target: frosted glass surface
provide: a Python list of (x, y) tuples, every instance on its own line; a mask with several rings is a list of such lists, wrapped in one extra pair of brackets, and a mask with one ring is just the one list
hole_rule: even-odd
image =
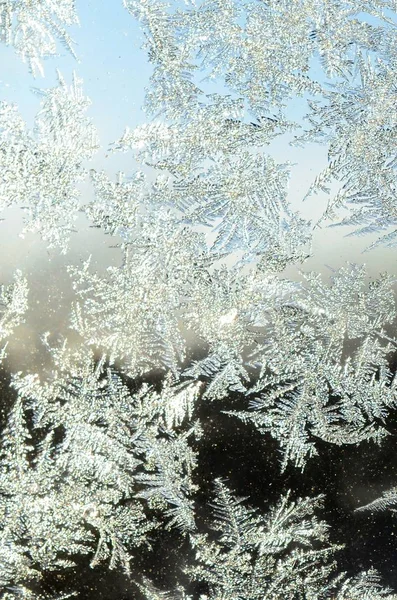
[(395, 600), (397, 596), (395, 509), (397, 503), (396, 430), (397, 119), (396, 114), (396, 0), (169, 0), (6, 0), (0, 3), (0, 336), (0, 596), (8, 600), (60, 600), (66, 598), (128, 600)]

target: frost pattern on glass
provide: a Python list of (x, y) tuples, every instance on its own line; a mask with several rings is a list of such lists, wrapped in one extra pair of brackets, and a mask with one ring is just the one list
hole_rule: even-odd
[[(35, 231), (52, 247), (66, 253), (79, 209), (121, 249), (122, 263), (97, 274), (89, 261), (69, 265), (75, 296), (69, 319), (74, 341), (53, 346), (51, 331), (42, 337), (44, 351), (52, 362), (42, 375), (22, 371), (11, 376), (14, 401), (4, 417), (0, 458), (0, 591), (6, 599), (53, 600), (79, 595), (78, 589), (59, 594), (35, 592), (51, 573), (72, 573), (82, 558), (92, 569), (118, 571), (149, 600), (273, 600), (278, 597), (306, 600), (395, 600), (372, 569), (349, 577), (338, 570), (335, 545), (330, 545), (320, 497), (299, 499), (293, 490), (281, 495), (273, 508), (251, 509), (211, 472), (200, 482), (201, 462), (219, 443), (205, 436), (215, 425), (199, 415), (210, 409), (249, 432), (249, 425), (276, 441), (281, 452), (281, 473), (290, 465), (302, 470), (328, 444), (343, 446), (382, 441), (388, 434), (388, 416), (396, 407), (396, 377), (389, 365), (397, 343), (388, 329), (396, 320), (394, 281), (386, 273), (368, 285), (364, 267), (347, 264), (326, 284), (317, 273), (302, 274), (298, 284), (285, 278), (285, 269), (299, 266), (309, 256), (314, 225), (292, 210), (287, 198), (291, 164), (278, 162), (271, 156), (272, 142), (286, 133), (297, 144), (328, 143), (328, 167), (314, 180), (308, 195), (339, 181), (341, 188), (330, 201), (323, 218), (339, 218), (339, 208), (350, 211), (342, 223), (359, 227), (357, 233), (387, 232), (382, 242), (394, 244), (396, 220), (395, 175), (395, 52), (397, 45), (394, 1), (352, 2), (305, 0), (180, 0), (166, 4), (153, 0), (123, 0), (128, 13), (139, 20), (145, 32), (145, 48), (154, 69), (145, 103), (148, 119), (110, 145), (113, 152), (132, 152), (139, 170), (115, 177), (87, 165), (99, 146), (96, 129), (86, 114), (89, 104), (77, 75), (69, 88), (60, 73), (57, 88), (37, 91), (43, 98), (33, 131), (28, 131), (15, 105), (0, 103), (0, 208), (17, 205), (26, 211), (24, 232)], [(42, 73), (41, 60), (56, 52), (57, 40), (73, 48), (66, 28), (77, 23), (73, 1), (7, 0), (0, 5), (0, 37), (27, 61), (33, 74)], [(153, 539), (170, 534), (178, 540), (184, 570), (173, 591), (166, 591), (134, 568), (140, 553), (151, 551)], [(28, 283), (18, 270), (13, 285), (1, 290), (0, 359), (5, 359), (5, 343), (26, 317)], [(291, 119), (289, 102), (298, 96), (307, 104), (307, 127)], [(359, 510), (385, 509), (397, 502), (394, 488)], [(212, 520), (199, 504), (216, 478)], [(80, 198), (79, 185), (86, 177), (93, 190), (93, 199)], [(191, 338), (205, 352), (191, 359)], [(158, 386), (146, 383), (153, 372), (162, 374)], [(232, 411), (236, 396), (246, 408)]]
[[(245, 261), (262, 260), (271, 263), (274, 268), (282, 269), (286, 264), (304, 259), (310, 249), (311, 232), (309, 224), (292, 211), (287, 201), (288, 165), (278, 164), (263, 151), (273, 137), (290, 130), (294, 126), (280, 113), (271, 118), (249, 110), (243, 93), (236, 98), (205, 92), (195, 83), (199, 68), (196, 55), (202, 51), (194, 33), (184, 38), (185, 29), (194, 25), (199, 32), (196, 18), (210, 19), (205, 10), (206, 2), (198, 9), (169, 13), (166, 6), (158, 2), (128, 2), (126, 6), (131, 13), (138, 16), (145, 27), (147, 38), (147, 48), (154, 70), (146, 100), (147, 111), (154, 116), (153, 121), (126, 132), (114, 146), (114, 150), (134, 150), (137, 161), (156, 169), (158, 175), (148, 197), (149, 202), (165, 204), (178, 210), (182, 220), (190, 225), (204, 225), (216, 234), (212, 249), (224, 253), (241, 252)], [(211, 10), (219, 28), (224, 16), (235, 10), (234, 3), (226, 2), (214, 13), (218, 3), (212, 3)], [(225, 36), (220, 36), (219, 49), (225, 50)], [(227, 35), (231, 44), (233, 32), (232, 26)], [(188, 25), (182, 20), (186, 17)]]
[(309, 254), (311, 237), (310, 226), (296, 213), (292, 212), (287, 200), (287, 193), (289, 174), (288, 165), (277, 164), (271, 157), (263, 153), (262, 149), (277, 133), (288, 128), (288, 124), (268, 119), (247, 123), (243, 101), (210, 95), (192, 112), (191, 106), (169, 125), (157, 119), (148, 125), (143, 125), (132, 131), (127, 130), (113, 148), (120, 150), (133, 149), (138, 160), (156, 169), (159, 174), (149, 193), (148, 201), (154, 204), (168, 205), (179, 210), (184, 222), (194, 226), (200, 225), (211, 229), (216, 235), (212, 247), (214, 251), (230, 254), (240, 251), (246, 261), (260, 259), (280, 270), (289, 263), (302, 260)]
[(8, 45), (12, 45), (23, 61), (28, 63), (30, 70), (35, 77), (38, 73), (44, 77), (43, 59), (57, 54), (59, 41), (75, 57), (74, 42), (68, 32), (68, 27), (80, 24), (76, 13), (74, 0), (3, 0), (0, 5), (0, 41)]
[(84, 162), (92, 156), (98, 147), (96, 129), (85, 114), (90, 102), (82, 93), (81, 81), (74, 75), (72, 84), (69, 88), (62, 76), (58, 72), (59, 86), (48, 90), (36, 90), (43, 98), (40, 109), (36, 117), (34, 132), (29, 132), (15, 105), (0, 102), (0, 166), (2, 173), (0, 184), (0, 210), (12, 205), (21, 206), (26, 212), (24, 232), (38, 231), (50, 247), (59, 247), (65, 253), (80, 204), (80, 191), (76, 185), (86, 177)]
[(28, 286), (26, 278), (23, 276), (21, 271), (17, 270), (14, 276), (14, 283), (8, 286), (1, 286), (0, 291), (0, 342), (1, 346), (0, 353), (0, 364), (6, 355), (6, 349), (7, 343), (3, 344), (6, 339), (11, 336), (15, 329), (24, 322), (26, 313), (28, 308)]
[[(244, 506), (244, 498), (236, 498), (221, 480), (215, 480), (216, 496), (214, 507), (215, 517), (211, 527), (217, 534), (216, 539), (208, 534), (193, 534), (192, 545), (195, 551), (196, 564), (184, 568), (190, 578), (208, 584), (209, 594), (200, 594), (199, 600), (226, 600), (237, 598), (244, 600), (273, 600), (279, 597), (324, 600), (331, 597), (340, 600), (364, 598), (374, 600), (384, 598), (392, 600), (396, 597), (379, 584), (379, 577), (374, 570), (362, 573), (357, 578), (348, 578), (343, 574), (335, 575), (336, 563), (333, 556), (339, 547), (328, 544), (328, 527), (326, 523), (318, 519), (315, 513), (322, 505), (322, 498), (302, 498), (292, 501), (288, 492), (267, 514), (260, 514), (257, 510)], [(169, 594), (157, 590), (148, 582), (143, 587), (147, 600), (192, 600), (182, 589)]]
[[(117, 375), (100, 362), (95, 366), (89, 352), (72, 352), (65, 346), (52, 351), (56, 370), (48, 381), (41, 381), (37, 375), (15, 375), (13, 384), (18, 392), (18, 398), (10, 413), (2, 438), (2, 457), (0, 471), (1, 554), (5, 557), (0, 566), (0, 580), (3, 587), (39, 578), (43, 571), (72, 568), (74, 564), (73, 555), (89, 554), (92, 567), (104, 561), (111, 570), (120, 567), (129, 574), (132, 548), (149, 543), (149, 533), (159, 525), (147, 514), (147, 510), (164, 512), (169, 526), (176, 526), (183, 532), (195, 529), (192, 493), (196, 488), (191, 479), (197, 456), (188, 443), (191, 437), (200, 436), (199, 424), (182, 425), (190, 418), (198, 390), (195, 384), (177, 384), (169, 377), (159, 394), (144, 384), (133, 396)], [(26, 411), (33, 412), (32, 426), (28, 425)]]
[(387, 434), (386, 418), (390, 410), (396, 407), (396, 378), (390, 370), (388, 360), (397, 343), (385, 333), (385, 326), (396, 318), (395, 302), (391, 278), (385, 275), (365, 288), (365, 268), (353, 265), (335, 272), (331, 286), (324, 285), (319, 275), (312, 273), (307, 275), (305, 284), (292, 302), (285, 304), (267, 330), (264, 341), (255, 351), (255, 359), (262, 370), (254, 386), (246, 392), (251, 398), (251, 411), (236, 413), (241, 419), (252, 421), (261, 432), (269, 432), (278, 440), (283, 451), (282, 469), (291, 461), (303, 469), (308, 457), (316, 454), (316, 438), (336, 444), (354, 444), (371, 439), (378, 442)]
[(396, 95), (395, 68), (379, 58), (376, 62), (369, 56), (358, 55), (354, 72), (344, 73), (342, 82), (333, 89), (323, 94), (323, 99), (312, 102), (308, 116), (311, 126), (301, 141), (315, 140), (328, 143), (328, 167), (319, 174), (309, 190), (308, 195), (318, 191), (330, 191), (327, 185), (333, 182), (341, 184), (339, 190), (330, 200), (323, 218), (338, 219), (341, 207), (350, 207), (349, 213), (339, 224), (356, 227), (353, 236), (386, 231), (372, 246), (384, 243), (393, 247), (396, 243), (396, 225), (397, 221), (396, 204), (396, 128), (397, 122), (394, 108)]
[(201, 235), (180, 224), (168, 210), (160, 209), (141, 217), (136, 227), (128, 231), (129, 242), (126, 246), (122, 266), (108, 268), (108, 278), (101, 277), (91, 272), (89, 262), (82, 268), (70, 268), (74, 284), (81, 301), (75, 305), (71, 324), (89, 343), (104, 348), (113, 364), (116, 359), (122, 360), (129, 375), (134, 376), (142, 372), (155, 368), (169, 369), (176, 373), (185, 353), (184, 343), (178, 320), (179, 313), (187, 302), (191, 286), (198, 285), (207, 276), (202, 266), (209, 262), (208, 253)]

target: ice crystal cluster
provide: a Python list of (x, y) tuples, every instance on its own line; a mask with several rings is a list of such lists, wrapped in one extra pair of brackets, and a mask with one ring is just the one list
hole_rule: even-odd
[[(257, 501), (241, 496), (227, 480), (239, 481), (233, 470), (214, 469), (218, 419), (228, 419), (232, 431), (252, 433), (253, 445), (245, 452), (246, 465), (233, 458), (234, 469), (250, 470), (249, 454), (274, 461), (279, 483), (286, 474), (298, 471), (303, 482), (306, 470), (331, 448), (378, 448), (389, 434), (397, 406), (397, 381), (393, 366), (396, 316), (394, 278), (386, 272), (370, 283), (364, 266), (348, 263), (327, 281), (320, 273), (298, 271), (311, 255), (317, 223), (304, 219), (288, 197), (291, 164), (276, 161), (271, 143), (288, 134), (292, 145), (327, 144), (329, 165), (314, 178), (307, 194), (329, 193), (320, 222), (353, 226), (355, 234), (378, 233), (376, 244), (397, 245), (396, 143), (397, 139), (397, 21), (395, 0), (169, 0), (124, 0), (126, 18), (138, 20), (145, 34), (144, 49), (153, 69), (145, 100), (146, 120), (111, 143), (111, 153), (129, 152), (137, 170), (114, 177), (91, 162), (101, 149), (97, 126), (89, 116), (83, 82), (74, 74), (71, 84), (58, 72), (58, 87), (40, 89), (41, 106), (31, 131), (16, 107), (0, 99), (0, 208), (17, 206), (24, 210), (24, 232), (36, 232), (53, 252), (69, 253), (79, 211), (123, 254), (120, 263), (102, 271), (70, 254), (69, 273), (75, 295), (68, 314), (70, 336), (59, 342), (43, 330), (39, 342), (50, 366), (39, 373), (19, 370), (4, 380), (0, 453), (0, 595), (7, 600), (88, 598), (85, 582), (94, 572), (100, 582), (91, 588), (91, 598), (101, 598), (104, 573), (123, 580), (129, 592), (118, 596), (114, 589), (107, 597), (155, 600), (391, 600), (396, 597), (369, 562), (361, 570), (339, 565), (342, 547), (350, 541), (331, 532), (327, 520), (327, 494), (318, 487), (309, 497), (290, 484)], [(73, 0), (5, 0), (0, 3), (0, 41), (12, 45), (34, 75), (43, 75), (43, 58), (56, 54), (60, 42), (75, 52), (70, 29), (79, 22)], [(7, 367), (7, 345), (33, 309), (29, 300), (30, 275), (17, 270), (14, 281), (1, 289), (0, 360)], [(396, 487), (362, 509), (382, 509), (397, 502)], [(303, 123), (291, 117), (290, 102), (299, 96), (307, 109)], [(156, 571), (173, 570), (164, 583)], [(169, 551), (178, 564), (169, 566)]]

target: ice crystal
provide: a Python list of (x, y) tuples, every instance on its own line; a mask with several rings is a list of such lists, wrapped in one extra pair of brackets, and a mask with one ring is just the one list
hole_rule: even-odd
[(385, 419), (388, 411), (396, 407), (396, 382), (388, 366), (388, 359), (397, 342), (386, 335), (385, 326), (395, 319), (395, 302), (390, 278), (386, 275), (365, 289), (365, 269), (352, 265), (335, 273), (331, 286), (324, 285), (319, 275), (308, 274), (306, 284), (290, 303), (285, 303), (268, 328), (266, 338), (255, 351), (255, 359), (262, 372), (254, 386), (246, 393), (251, 396), (251, 412), (238, 413), (242, 419), (251, 421), (263, 432), (269, 431), (280, 442), (283, 452), (282, 468), (291, 460), (298, 466), (303, 467), (308, 457), (316, 453), (316, 437), (335, 444), (357, 443), (366, 439), (380, 440), (385, 433)]
[[(0, 342), (9, 337), (17, 326), (23, 323), (28, 306), (28, 291), (27, 280), (23, 277), (22, 272), (18, 270), (14, 276), (15, 283), (8, 286), (2, 286), (0, 290), (0, 305), (2, 308), (2, 313), (0, 317)], [(0, 350), (0, 362), (4, 358), (7, 344)]]
[(76, 366), (76, 357), (65, 348), (53, 356), (64, 359), (47, 382), (42, 382), (36, 375), (16, 376), (13, 381), (19, 395), (2, 436), (2, 459), (0, 467), (1, 551), (6, 556), (0, 568), (0, 580), (4, 590), (15, 584), (25, 584), (49, 570), (71, 568), (77, 554), (89, 554), (91, 567), (103, 562), (108, 563), (110, 569), (121, 567), (129, 573), (132, 548), (149, 543), (148, 533), (158, 526), (145, 512), (144, 499), (148, 500), (148, 507), (160, 509), (171, 519), (169, 523), (186, 532), (195, 528), (192, 493), (196, 489), (191, 480), (197, 458), (188, 441), (192, 435), (201, 435), (197, 424), (177, 432), (172, 426), (189, 418), (197, 391), (193, 384), (175, 385), (171, 378), (160, 394), (144, 386), (133, 396), (117, 376), (100, 363), (95, 368), (89, 356)]
[[(312, 102), (309, 116), (312, 127), (304, 138), (327, 141), (329, 145), (328, 155), (329, 161), (328, 167), (319, 175), (309, 190), (309, 194), (319, 190), (329, 191), (326, 185), (334, 180), (342, 185), (337, 193), (330, 201), (324, 217), (335, 219), (338, 215), (338, 209), (344, 206), (353, 206), (350, 212), (340, 223), (356, 227), (355, 235), (386, 231), (395, 226), (397, 221), (396, 206), (395, 172), (396, 162), (395, 146), (397, 121), (393, 109), (396, 92), (394, 69), (381, 59), (375, 62), (369, 57), (359, 56), (355, 73), (346, 75), (339, 85), (324, 94), (324, 101)], [(379, 239), (390, 245), (395, 245), (396, 231), (393, 229)]]
[[(281, 165), (259, 150), (276, 135), (274, 122), (264, 119), (258, 124), (245, 122), (245, 112), (242, 100), (233, 100), (212, 94), (193, 112), (184, 112), (171, 124), (167, 125), (160, 120), (127, 132), (115, 145), (115, 149), (134, 149), (138, 159), (160, 172), (147, 201), (178, 208), (185, 223), (210, 227), (217, 234), (212, 246), (214, 250), (224, 253), (242, 252), (246, 261), (260, 257), (280, 270), (288, 263), (297, 261), (307, 256), (311, 238), (309, 224), (292, 211), (287, 201), (288, 165)], [(279, 131), (288, 128), (285, 123), (276, 121)], [(162, 179), (163, 171), (167, 179)]]
[(28, 0), (4, 0), (0, 5), (0, 41), (13, 46), (24, 62), (27, 62), (32, 73), (44, 75), (42, 60), (57, 53), (57, 43), (58, 39), (75, 57), (74, 43), (67, 30), (68, 27), (79, 23), (75, 8), (75, 0), (38, 0), (34, 1)]
[(66, 251), (78, 208), (80, 194), (77, 184), (85, 178), (84, 161), (92, 156), (98, 145), (96, 130), (85, 114), (90, 102), (82, 93), (81, 81), (74, 75), (72, 84), (69, 88), (59, 72), (59, 86), (48, 90), (37, 90), (43, 99), (36, 118), (34, 132), (29, 132), (16, 107), (4, 102), (0, 103), (0, 167), (2, 171), (0, 186), (0, 209), (16, 204), (24, 208), (27, 213), (25, 231), (38, 231), (50, 247), (57, 246)]
[[(185, 567), (185, 571), (193, 580), (207, 584), (209, 593), (201, 593), (198, 600), (228, 600), (235, 597), (244, 600), (272, 600), (283, 597), (304, 600), (324, 600), (331, 597), (340, 600), (367, 598), (372, 600), (384, 598), (391, 600), (397, 597), (379, 584), (379, 577), (374, 570), (362, 573), (355, 578), (347, 578), (343, 573), (335, 576), (336, 563), (333, 559), (337, 547), (328, 544), (328, 528), (326, 523), (317, 519), (315, 513), (321, 505), (321, 497), (311, 499), (305, 498), (292, 501), (287, 493), (266, 516), (243, 504), (244, 499), (236, 498), (221, 480), (216, 480), (215, 519), (211, 527), (218, 534), (215, 540), (207, 534), (196, 534), (192, 536), (192, 545), (196, 554), (196, 565)], [(163, 593), (147, 581), (143, 587), (147, 600), (190, 600), (182, 587), (174, 593)]]
[(135, 375), (143, 371), (161, 367), (177, 371), (184, 354), (184, 344), (178, 321), (178, 313), (186, 302), (190, 287), (204, 279), (206, 275), (202, 267), (208, 260), (208, 254), (201, 235), (193, 232), (179, 223), (167, 210), (163, 209), (142, 217), (135, 228), (129, 232), (129, 242), (126, 248), (123, 263), (120, 267), (109, 268), (107, 279), (89, 272), (89, 262), (81, 269), (70, 268), (76, 289), (84, 303), (76, 305), (73, 320), (74, 327), (90, 343), (103, 348), (110, 356), (110, 360), (124, 359), (129, 375)]

